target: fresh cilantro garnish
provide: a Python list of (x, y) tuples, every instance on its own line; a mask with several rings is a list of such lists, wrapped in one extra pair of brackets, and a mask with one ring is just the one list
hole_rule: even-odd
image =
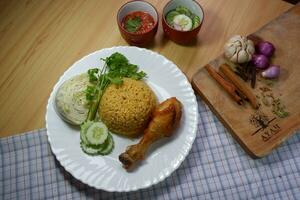
[(128, 19), (125, 23), (125, 29), (130, 32), (136, 32), (141, 26), (141, 22), (142, 22), (141, 18), (140, 18), (136, 16), (137, 17), (131, 18), (133, 19)]
[(98, 81), (97, 72), (98, 74), (99, 70), (98, 68), (93, 68), (95, 69), (90, 69), (88, 70), (89, 80), (91, 83)]
[(133, 64), (129, 63), (128, 59), (123, 55), (117, 52), (113, 54), (105, 59), (103, 59), (106, 63), (108, 67), (109, 71), (107, 74), (107, 77), (112, 83), (116, 84), (120, 84), (123, 82), (122, 79), (124, 77), (133, 78), (131, 79), (139, 80), (145, 77), (147, 75), (142, 71), (138, 72), (138, 66)]
[(86, 98), (89, 104), (89, 110), (87, 120), (94, 121), (96, 114), (102, 95), (109, 84), (115, 84), (119, 85), (123, 83), (123, 78), (125, 77), (134, 79), (139, 80), (145, 77), (146, 73), (138, 70), (138, 66), (130, 63), (126, 57), (120, 53), (117, 52), (104, 59), (101, 58), (105, 63), (103, 68), (100, 71), (98, 68), (90, 69), (88, 70), (89, 82), (92, 84), (86, 87)]
[(94, 94), (95, 96), (95, 90), (96, 88), (92, 86), (87, 86), (86, 91), (86, 99), (89, 101), (93, 100), (95, 98)]

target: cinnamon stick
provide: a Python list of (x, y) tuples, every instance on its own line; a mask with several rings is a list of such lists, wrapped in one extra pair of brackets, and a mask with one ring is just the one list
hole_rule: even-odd
[(205, 66), (206, 69), (211, 76), (212, 77), (221, 85), (224, 89), (232, 98), (235, 101), (240, 105), (243, 103), (242, 98), (238, 95), (238, 91), (236, 87), (231, 83), (226, 80), (212, 67), (209, 64)]
[(236, 86), (240, 91), (242, 93), (248, 98), (253, 108), (257, 109), (258, 108), (258, 104), (256, 98), (249, 88), (248, 88), (246, 84), (239, 79), (227, 64), (222, 64), (219, 68), (220, 71)]

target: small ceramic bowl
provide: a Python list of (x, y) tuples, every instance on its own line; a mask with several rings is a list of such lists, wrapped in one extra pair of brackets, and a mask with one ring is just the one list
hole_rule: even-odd
[[(162, 19), (162, 24), (165, 35), (170, 39), (175, 42), (179, 44), (188, 44), (192, 42), (197, 38), (197, 34), (198, 34), (203, 23), (204, 17), (204, 12), (201, 6), (197, 1), (193, 0), (170, 0), (165, 6), (163, 10)], [(170, 26), (167, 22), (165, 18), (166, 14), (170, 11), (178, 7), (179, 6), (183, 6), (187, 8), (193, 13), (199, 16), (201, 20), (201, 22), (199, 26), (192, 30), (188, 31), (183, 31), (177, 30)]]
[[(119, 10), (117, 16), (117, 21), (119, 29), (120, 32), (123, 38), (131, 45), (139, 46), (143, 46), (151, 42), (156, 34), (158, 26), (158, 22), (159, 18), (158, 13), (154, 6), (149, 3), (145, 1), (141, 1), (135, 0), (137, 1), (131, 1), (124, 4)], [(140, 11), (145, 12), (149, 14), (153, 17), (154, 21), (154, 25), (151, 29), (146, 32), (140, 33), (136, 33), (128, 32), (122, 25), (122, 21), (124, 17), (130, 13), (131, 13), (136, 11)]]

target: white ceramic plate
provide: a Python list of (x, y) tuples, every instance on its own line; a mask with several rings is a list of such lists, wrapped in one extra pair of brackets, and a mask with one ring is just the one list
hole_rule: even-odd
[[(152, 51), (140, 48), (123, 46), (124, 47), (114, 47), (100, 50), (86, 56), (72, 65), (60, 78), (54, 87), (48, 102), (46, 116), (46, 124), (48, 139), (52, 150), (61, 165), (76, 178), (89, 185), (98, 189), (121, 192), (126, 191), (132, 191), (148, 187), (163, 180), (179, 167), (191, 148), (196, 135), (197, 128), (198, 114), (196, 98), (190, 84), (187, 79), (177, 66), (164, 57)], [(154, 91), (160, 102), (170, 97), (175, 96), (183, 103), (183, 114), (180, 125), (175, 134), (170, 138), (163, 139), (154, 144), (149, 151), (145, 160), (136, 169), (131, 172), (127, 172), (122, 166), (118, 159), (119, 154), (123, 152), (127, 146), (138, 142), (138, 139), (132, 140), (114, 134), (115, 147), (112, 153), (107, 156), (90, 156), (82, 152), (80, 145), (80, 137), (78, 128), (70, 126), (60, 118), (54, 109), (54, 99), (57, 90), (62, 83), (73, 76), (87, 71), (89, 68), (102, 67), (104, 63), (99, 59), (110, 56), (113, 52), (119, 52), (126, 56), (131, 63), (138, 65), (140, 69), (146, 72), (148, 76), (146, 81)]]

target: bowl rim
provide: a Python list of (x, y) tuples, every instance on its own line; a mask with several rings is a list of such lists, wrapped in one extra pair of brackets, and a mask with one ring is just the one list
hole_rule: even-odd
[(169, 25), (165, 18), (166, 15), (164, 14), (165, 12), (166, 7), (171, 3), (172, 3), (172, 0), (169, 0), (167, 4), (163, 7), (162, 16), (162, 21), (171, 29), (178, 32), (183, 33), (189, 33), (194, 31), (198, 29), (200, 29), (200, 28), (202, 25), (204, 21), (205, 16), (203, 7), (201, 5), (198, 1), (194, 0), (191, 1), (193, 1), (197, 4), (198, 4), (199, 7), (203, 14), (203, 16), (200, 24), (195, 28), (191, 30), (186, 31), (178, 30)]
[[(150, 3), (146, 1), (142, 0), (132, 0), (130, 1), (129, 1), (125, 3), (118, 9), (117, 16), (116, 15), (118, 25), (122, 31), (123, 31), (130, 35), (135, 36), (143, 35), (148, 33), (155, 29), (158, 25), (159, 20), (159, 16), (156, 8)], [(155, 11), (156, 17), (157, 15), (157, 20), (154, 20), (155, 22), (153, 27), (147, 31), (142, 33), (136, 33), (127, 31), (121, 24), (121, 21), (119, 19), (120, 11), (128, 4), (134, 2), (138, 2), (136, 1), (143, 2), (146, 4), (147, 4), (152, 7)], [(123, 21), (123, 18), (122, 19)]]

